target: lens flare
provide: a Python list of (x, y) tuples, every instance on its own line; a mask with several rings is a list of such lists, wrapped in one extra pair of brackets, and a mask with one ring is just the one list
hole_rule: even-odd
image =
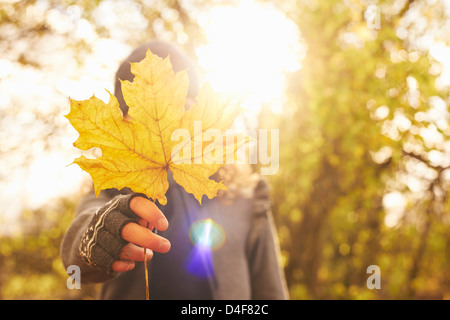
[(213, 251), (219, 248), (224, 244), (225, 240), (225, 233), (222, 227), (212, 219), (208, 218), (209, 219), (200, 220), (193, 223), (190, 229), (190, 238), (193, 244), (200, 247), (209, 247)]
[(187, 259), (185, 265), (186, 270), (191, 274), (203, 278), (211, 278), (214, 274), (214, 269), (212, 257), (212, 251), (221, 247), (225, 241), (225, 233), (222, 227), (211, 219), (203, 219), (205, 220), (200, 220), (192, 224), (189, 235), (194, 246)]

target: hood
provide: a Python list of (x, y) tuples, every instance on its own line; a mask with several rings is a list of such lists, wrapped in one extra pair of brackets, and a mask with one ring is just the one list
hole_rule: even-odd
[(196, 98), (199, 88), (199, 82), (197, 68), (192, 60), (179, 48), (169, 43), (157, 40), (159, 41), (152, 41), (144, 44), (135, 49), (121, 64), (115, 75), (115, 84), (114, 93), (118, 100), (123, 114), (126, 115), (128, 111), (128, 107), (123, 98), (120, 80), (126, 80), (131, 81), (135, 78), (130, 69), (130, 62), (138, 62), (144, 59), (146, 54), (147, 48), (154, 54), (155, 54), (162, 58), (166, 58), (170, 53), (170, 60), (174, 70), (174, 72), (177, 72), (188, 69), (189, 83), (188, 97)]

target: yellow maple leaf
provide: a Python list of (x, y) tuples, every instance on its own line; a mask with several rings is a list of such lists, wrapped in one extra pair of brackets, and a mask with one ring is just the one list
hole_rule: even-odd
[[(105, 103), (94, 96), (88, 100), (80, 101), (71, 100), (70, 112), (65, 116), (79, 133), (79, 137), (73, 145), (83, 151), (96, 147), (101, 149), (102, 155), (94, 160), (81, 155), (73, 161), (92, 176), (96, 195), (102, 190), (110, 188), (121, 189), (127, 187), (135, 192), (142, 193), (164, 205), (167, 203), (165, 194), (169, 186), (167, 178), (168, 170), (172, 171), (174, 180), (195, 196), (200, 203), (203, 195), (212, 198), (216, 196), (218, 191), (226, 188), (222, 183), (209, 179), (226, 161), (228, 156), (233, 156), (237, 149), (249, 140), (246, 136), (238, 142), (218, 139), (212, 143), (204, 140), (204, 135), (212, 130), (225, 134), (242, 109), (239, 103), (214, 93), (210, 85), (206, 84), (201, 87), (194, 105), (186, 111), (185, 105), (189, 82), (187, 70), (174, 73), (169, 58), (163, 59), (147, 50), (146, 56), (141, 62), (131, 63), (131, 71), (135, 76), (133, 82), (122, 81), (122, 90), (125, 102), (129, 107), (128, 118), (124, 118), (115, 95), (110, 94), (109, 102)], [(189, 139), (181, 141), (172, 138), (175, 131), (180, 129), (189, 134)], [(221, 160), (213, 163), (202, 160), (208, 157)], [(189, 150), (180, 157), (176, 157), (181, 150)]]

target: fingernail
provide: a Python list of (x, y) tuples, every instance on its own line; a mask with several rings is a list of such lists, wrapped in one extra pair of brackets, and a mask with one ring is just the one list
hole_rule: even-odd
[(147, 249), (145, 255), (147, 261), (150, 260), (153, 254), (153, 251), (149, 249)]
[(156, 226), (157, 229), (163, 231), (161, 230), (166, 230), (168, 226), (168, 223), (166, 219), (165, 218), (161, 218), (157, 221)]
[(159, 251), (162, 252), (167, 252), (169, 251), (171, 246), (169, 241), (167, 240), (163, 240), (160, 242)]
[(134, 267), (134, 263), (132, 262), (130, 263), (128, 263), (127, 266), (127, 271), (132, 270)]

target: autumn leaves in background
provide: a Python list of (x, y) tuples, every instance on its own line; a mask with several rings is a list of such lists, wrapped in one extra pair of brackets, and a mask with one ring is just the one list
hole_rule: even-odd
[[(153, 200), (165, 205), (167, 201), (165, 195), (169, 186), (167, 175), (169, 169), (173, 174), (174, 180), (201, 203), (203, 194), (212, 199), (220, 189), (226, 189), (225, 184), (209, 179), (221, 166), (234, 157), (238, 149), (249, 141), (249, 136), (232, 134), (228, 131), (236, 118), (243, 110), (239, 101), (215, 93), (208, 83), (202, 86), (197, 97), (194, 105), (186, 110), (186, 99), (189, 83), (187, 70), (175, 74), (169, 58), (162, 59), (148, 50), (146, 56), (141, 62), (131, 63), (131, 71), (135, 76), (133, 82), (121, 81), (124, 99), (129, 108), (128, 116), (124, 117), (115, 96), (110, 94), (109, 102), (105, 103), (94, 96), (84, 101), (71, 100), (71, 108), (66, 117), (79, 133), (79, 137), (73, 145), (83, 151), (96, 147), (101, 149), (103, 155), (93, 160), (82, 155), (73, 161), (92, 176), (97, 196), (101, 190), (112, 188), (121, 189), (127, 187), (138, 193), (143, 193)], [(232, 135), (232, 139), (226, 139), (227, 135)]]

